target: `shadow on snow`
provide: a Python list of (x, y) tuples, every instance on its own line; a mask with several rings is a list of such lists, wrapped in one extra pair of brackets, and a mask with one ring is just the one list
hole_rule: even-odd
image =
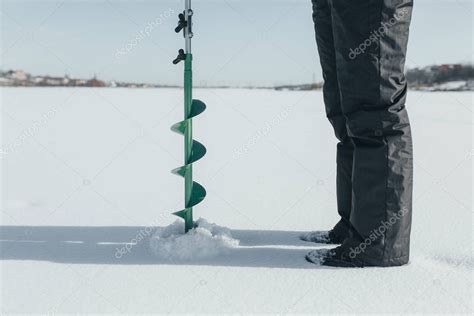
[[(231, 230), (233, 237), (240, 240), (240, 246), (229, 250), (229, 253), (217, 257), (192, 261), (172, 261), (161, 259), (150, 252), (149, 247), (149, 237), (133, 245), (129, 243), (141, 233), (147, 231), (147, 227), (86, 227), (52, 226), (0, 226), (0, 260), (28, 260), (75, 264), (105, 264), (128, 265), (195, 265), (278, 268), (309, 269), (318, 267), (305, 261), (304, 256), (310, 249), (318, 248), (316, 244), (307, 243), (299, 240), (300, 231)], [(116, 256), (118, 250), (128, 245), (130, 250), (121, 256)]]

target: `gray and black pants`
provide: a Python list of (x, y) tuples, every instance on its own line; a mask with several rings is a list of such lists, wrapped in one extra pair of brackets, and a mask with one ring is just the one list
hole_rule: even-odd
[(361, 260), (371, 265), (384, 266), (402, 265), (408, 262), (412, 206), (413, 170), (412, 143), (410, 125), (405, 105), (407, 90), (404, 68), (413, 0), (313, 0), (313, 17), (319, 54), (324, 78), (324, 98), (327, 116), (334, 128), (336, 136), (340, 141), (337, 147), (337, 192), (338, 210), (343, 222), (349, 225), (350, 233), (343, 245)]

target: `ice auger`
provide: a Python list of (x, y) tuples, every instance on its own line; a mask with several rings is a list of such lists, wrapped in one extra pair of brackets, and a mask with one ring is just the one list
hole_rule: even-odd
[(185, 179), (185, 208), (173, 214), (184, 219), (185, 223), (185, 233), (194, 227), (193, 218), (193, 207), (201, 202), (206, 197), (206, 191), (203, 186), (198, 183), (193, 181), (193, 163), (202, 158), (206, 152), (206, 147), (197, 141), (192, 139), (192, 119), (203, 112), (207, 106), (201, 101), (192, 99), (192, 65), (191, 38), (193, 37), (192, 28), (192, 20), (193, 12), (191, 8), (191, 0), (185, 0), (185, 10), (179, 14), (179, 20), (178, 25), (175, 29), (176, 34), (182, 31), (185, 39), (185, 50), (180, 49), (177, 57), (172, 64), (177, 64), (184, 60), (184, 120), (173, 125), (171, 130), (184, 136), (184, 165), (173, 170), (172, 173), (180, 176)]

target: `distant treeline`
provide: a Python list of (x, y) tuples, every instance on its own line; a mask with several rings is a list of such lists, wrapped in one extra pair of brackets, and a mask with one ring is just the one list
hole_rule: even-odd
[(407, 80), (410, 86), (428, 86), (440, 84), (448, 82), (459, 81), (469, 81), (474, 80), (474, 67), (471, 65), (453, 64), (439, 65), (430, 66), (422, 68), (417, 68), (411, 69), (407, 71)]
[[(416, 90), (435, 91), (473, 91), (474, 69), (473, 65), (453, 64), (444, 64), (442, 65), (434, 65), (421, 68), (416, 68), (407, 70), (406, 76), (409, 87)], [(304, 91), (309, 90), (320, 90), (324, 84), (322, 83), (277, 86), (273, 89), (280, 90)]]

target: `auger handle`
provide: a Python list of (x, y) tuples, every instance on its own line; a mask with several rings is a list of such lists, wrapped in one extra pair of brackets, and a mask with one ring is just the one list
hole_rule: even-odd
[(180, 33), (188, 24), (186, 20), (185, 15), (182, 13), (180, 13), (178, 17), (179, 17), (179, 20), (178, 25), (175, 29), (176, 34), (177, 33)]
[(186, 55), (183, 49), (181, 49), (178, 51), (178, 55), (176, 59), (174, 61), (173, 59), (173, 64), (175, 64), (175, 65), (182, 61), (186, 59)]

